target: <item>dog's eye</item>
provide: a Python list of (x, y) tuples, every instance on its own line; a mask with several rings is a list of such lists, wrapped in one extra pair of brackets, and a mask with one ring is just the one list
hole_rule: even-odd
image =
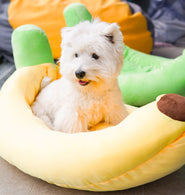
[(76, 52), (75, 55), (76, 59), (78, 56), (78, 54)]
[(93, 53), (92, 56), (92, 58), (97, 59), (95, 60), (99, 59), (99, 56), (97, 54)]

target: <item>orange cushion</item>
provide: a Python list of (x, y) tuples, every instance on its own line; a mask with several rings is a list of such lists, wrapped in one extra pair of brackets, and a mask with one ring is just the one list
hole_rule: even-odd
[(8, 11), (9, 21), (14, 29), (21, 25), (26, 24), (34, 24), (42, 28), (46, 33), (48, 37), (53, 54), (54, 58), (59, 58), (61, 53), (60, 42), (61, 44), (61, 28), (66, 26), (65, 21), (63, 14), (64, 8), (71, 3), (78, 2), (83, 3), (91, 13), (93, 17), (100, 17), (102, 21), (111, 22), (117, 22), (120, 27), (122, 32), (124, 36), (124, 43), (132, 48), (146, 53), (150, 53), (152, 49), (153, 43), (152, 39), (151, 34), (147, 29), (147, 22), (144, 16), (140, 12), (132, 14), (128, 4), (120, 1), (121, 0), (96, 0), (92, 1), (86, 0), (70, 0), (66, 1), (62, 0), (43, 0), (37, 1), (23, 0), (25, 1), (17, 0), (11, 0), (11, 2)]

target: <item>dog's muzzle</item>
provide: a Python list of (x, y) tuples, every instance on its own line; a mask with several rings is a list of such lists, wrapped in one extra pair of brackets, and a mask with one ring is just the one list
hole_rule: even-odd
[(89, 84), (90, 82), (90, 81), (86, 79), (82, 79), (85, 77), (86, 73), (86, 72), (79, 70), (78, 69), (75, 73), (76, 77), (80, 80), (78, 81), (80, 85), (85, 86)]
[(78, 79), (81, 79), (85, 77), (86, 73), (86, 72), (79, 70), (78, 69), (75, 73), (75, 74)]

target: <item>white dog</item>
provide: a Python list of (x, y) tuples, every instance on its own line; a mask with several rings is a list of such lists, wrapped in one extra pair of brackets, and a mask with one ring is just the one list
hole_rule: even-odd
[(118, 124), (127, 116), (127, 112), (124, 106), (120, 89), (119, 88), (117, 78), (122, 68), (123, 62), (123, 37), (118, 25), (116, 23), (108, 24), (97, 19), (93, 22), (85, 21), (73, 27), (67, 27), (62, 29), (62, 54), (60, 60), (60, 71), (62, 75), (61, 79), (54, 81), (42, 89), (35, 101), (32, 105), (32, 109), (36, 116), (40, 118), (52, 129), (69, 133), (83, 132), (88, 131), (89, 128), (101, 122), (105, 122), (114, 125)]

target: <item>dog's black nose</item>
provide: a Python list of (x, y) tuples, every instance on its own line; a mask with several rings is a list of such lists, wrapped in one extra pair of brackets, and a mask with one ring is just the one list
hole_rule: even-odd
[(75, 72), (76, 77), (79, 79), (85, 78), (84, 77), (86, 73), (84, 71), (78, 70)]

